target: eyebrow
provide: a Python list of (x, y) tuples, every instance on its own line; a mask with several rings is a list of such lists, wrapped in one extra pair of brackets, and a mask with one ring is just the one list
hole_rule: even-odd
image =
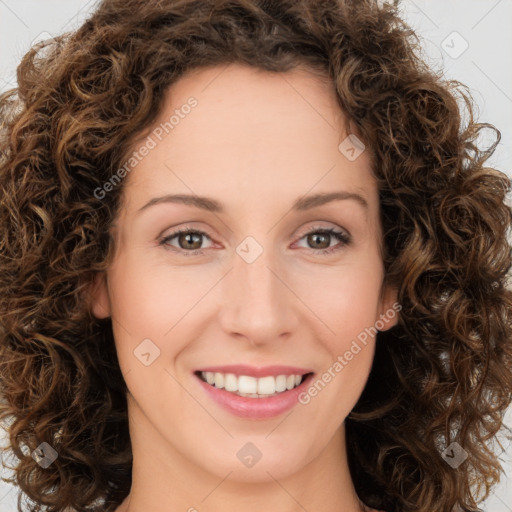
[[(169, 194), (160, 197), (156, 197), (152, 199), (139, 209), (138, 212), (145, 210), (154, 205), (165, 203), (172, 203), (188, 205), (216, 213), (223, 213), (224, 209), (221, 203), (214, 199), (202, 196), (183, 194)], [(308, 210), (336, 200), (346, 200), (350, 199), (354, 200), (367, 210), (368, 204), (364, 197), (354, 192), (342, 191), (328, 193), (320, 193), (312, 195), (300, 197), (293, 203), (292, 210), (303, 211)]]

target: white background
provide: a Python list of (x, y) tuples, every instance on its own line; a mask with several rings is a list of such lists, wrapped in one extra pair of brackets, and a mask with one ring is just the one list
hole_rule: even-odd
[[(501, 132), (503, 139), (489, 163), (511, 175), (512, 163), (512, 0), (402, 0), (402, 11), (404, 19), (417, 31), (428, 62), (447, 78), (459, 80), (469, 86), (479, 107), (479, 121), (493, 123)], [(15, 85), (15, 71), (17, 63), (33, 42), (77, 28), (94, 8), (98, 0), (0, 0), (0, 92)], [(506, 451), (501, 455), (508, 478), (504, 477), (492, 496), (484, 503), (485, 512), (512, 512), (512, 429), (507, 433), (511, 439), (505, 439)], [(15, 488), (0, 481), (0, 512), (13, 512), (17, 510)], [(512, 413), (508, 413), (506, 420), (507, 425), (512, 428)]]

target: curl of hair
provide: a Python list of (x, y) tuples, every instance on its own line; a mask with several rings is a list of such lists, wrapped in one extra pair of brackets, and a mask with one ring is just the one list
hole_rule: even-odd
[[(503, 415), (512, 398), (511, 293), (506, 284), (512, 262), (509, 241), (512, 214), (505, 197), (511, 186), (505, 174), (484, 165), (500, 140), (499, 130), (474, 120), (472, 95), (458, 81), (446, 81), (423, 62), (417, 36), (399, 16), (398, 7), (372, 0), (105, 0), (76, 32), (64, 34), (27, 52), (17, 70), (18, 87), (0, 96), (0, 418), (9, 432), (9, 452), (17, 458), (14, 481), (33, 503), (31, 510), (114, 510), (130, 492), (132, 457), (127, 418), (126, 387), (117, 359), (110, 319), (97, 320), (90, 311), (87, 290), (94, 276), (106, 270), (115, 251), (109, 229), (120, 208), (122, 185), (100, 198), (97, 192), (123, 164), (136, 137), (152, 127), (169, 86), (193, 68), (240, 63), (278, 73), (302, 66), (333, 81), (339, 104), (372, 153), (373, 171), (379, 186), (386, 281), (397, 288), (401, 309), (397, 326), (379, 334), (373, 367), (363, 394), (346, 422), (350, 470), (359, 496), (369, 506), (394, 512), (473, 511), (499, 479), (501, 467), (490, 443), (501, 427)], [(440, 452), (456, 440), (469, 456), (456, 471), (442, 459)], [(59, 452), (50, 469), (42, 469), (30, 455), (44, 441)], [(496, 131), (496, 142), (484, 151), (476, 142), (484, 127)]]

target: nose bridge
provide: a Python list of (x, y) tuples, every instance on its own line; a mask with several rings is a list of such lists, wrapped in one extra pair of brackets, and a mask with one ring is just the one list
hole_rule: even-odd
[(270, 270), (276, 267), (276, 259), (271, 250), (266, 249), (252, 262), (245, 261), (243, 257), (239, 257), (234, 269), (240, 283), (244, 288), (241, 292), (242, 297), (246, 297), (252, 301), (261, 301), (267, 304), (275, 300), (278, 293), (278, 283), (274, 273)]
[(228, 277), (226, 284), (227, 288), (222, 315), (225, 329), (245, 336), (255, 343), (274, 340), (283, 333), (288, 332), (292, 329), (292, 306), (290, 302), (293, 295), (285, 286), (286, 278), (279, 270), (282, 266), (275, 252), (271, 248), (267, 248), (249, 237), (238, 246), (233, 259), (233, 268)]

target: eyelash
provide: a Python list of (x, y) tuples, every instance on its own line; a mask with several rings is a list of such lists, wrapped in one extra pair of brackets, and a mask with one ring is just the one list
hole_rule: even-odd
[[(342, 244), (324, 249), (309, 249), (316, 254), (329, 255), (342, 249), (351, 244), (351, 237), (344, 232), (338, 231), (333, 228), (313, 228), (312, 230), (304, 234), (299, 240), (301, 240), (309, 235), (320, 233), (326, 235), (330, 235), (337, 239)], [(187, 228), (178, 230), (163, 238), (159, 241), (159, 245), (169, 250), (188, 256), (204, 255), (202, 249), (190, 250), (186, 250), (167, 245), (168, 242), (181, 234), (198, 234), (211, 240), (208, 234), (200, 230)]]

